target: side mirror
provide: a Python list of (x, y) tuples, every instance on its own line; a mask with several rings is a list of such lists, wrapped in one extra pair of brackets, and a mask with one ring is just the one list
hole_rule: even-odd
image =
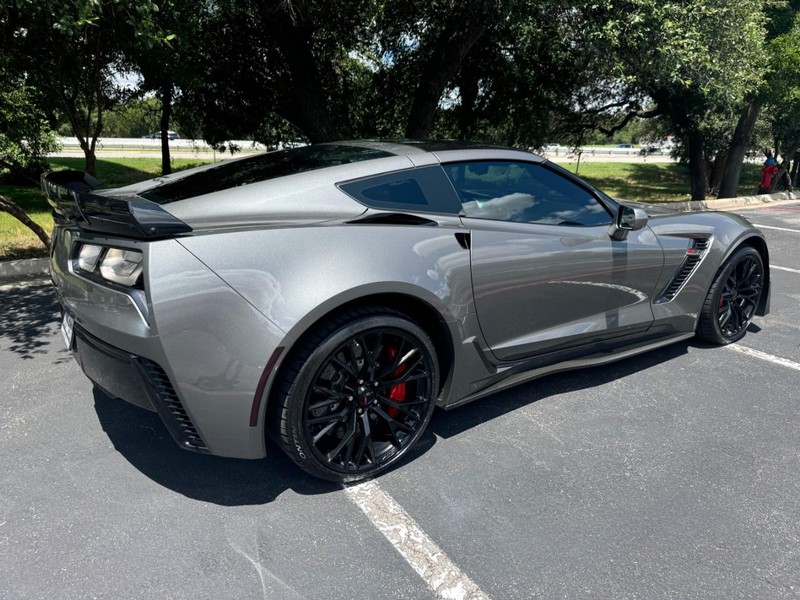
[(619, 208), (614, 222), (609, 230), (609, 236), (615, 240), (625, 240), (629, 231), (634, 231), (639, 230), (645, 227), (648, 221), (647, 213), (641, 208), (622, 205)]

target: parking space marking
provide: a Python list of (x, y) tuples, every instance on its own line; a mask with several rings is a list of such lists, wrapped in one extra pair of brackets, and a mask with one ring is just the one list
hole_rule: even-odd
[(730, 349), (752, 357), (795, 370), (800, 371), (800, 363), (799, 363), (756, 350), (735, 343), (727, 346)]
[(793, 273), (800, 274), (800, 270), (791, 268), (773, 265), (770, 265), (770, 268), (773, 269), (789, 272)]
[(754, 226), (763, 229), (768, 229), (782, 231), (797, 233), (800, 233), (800, 230), (780, 227), (764, 225), (760, 224), (754, 224)]
[(422, 578), (439, 597), (445, 600), (490, 600), (489, 596), (485, 593), (458, 568), (389, 494), (382, 490), (376, 481), (371, 480), (356, 484), (343, 485), (345, 492), (350, 500), (359, 507), (374, 525)]

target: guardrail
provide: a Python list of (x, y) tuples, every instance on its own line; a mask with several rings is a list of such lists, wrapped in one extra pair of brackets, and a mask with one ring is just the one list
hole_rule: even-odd
[[(124, 149), (150, 151), (160, 151), (161, 145), (161, 139), (127, 138), (99, 138), (97, 144), (97, 150), (119, 150)], [(169, 145), (172, 150), (178, 150), (190, 152), (211, 152), (215, 150), (203, 140), (185, 139), (169, 140)], [(225, 145), (237, 145), (241, 151), (265, 151), (265, 145), (248, 140), (230, 140)], [(60, 137), (58, 141), (64, 150), (80, 150), (80, 145), (76, 137)]]
[[(161, 145), (161, 139), (125, 138), (99, 138), (97, 146), (97, 150), (126, 150), (160, 151)], [(606, 147), (584, 147), (579, 150), (581, 154), (593, 156), (670, 156), (670, 149), (646, 150), (638, 147), (628, 148)], [(213, 148), (203, 140), (185, 139), (169, 140), (170, 149), (190, 152), (214, 152)], [(266, 149), (265, 145), (249, 140), (229, 140), (225, 145), (235, 145), (242, 151), (262, 151)], [(549, 156), (577, 156), (576, 149), (560, 145), (557, 149), (533, 150), (538, 154)], [(59, 141), (63, 149), (72, 150), (80, 150), (79, 141), (74, 137), (61, 137)]]
[(634, 147), (630, 148), (604, 147), (584, 147), (577, 150), (565, 146), (552, 149), (544, 149), (537, 153), (545, 155), (562, 156), (577, 156), (578, 154), (596, 156), (671, 156), (671, 149), (647, 149)]

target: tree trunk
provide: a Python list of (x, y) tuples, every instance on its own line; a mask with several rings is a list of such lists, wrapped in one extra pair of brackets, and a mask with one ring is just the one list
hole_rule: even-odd
[(22, 208), (12, 201), (4, 196), (0, 195), (0, 212), (6, 212), (14, 217), (36, 234), (45, 247), (49, 249), (50, 245), (50, 238), (43, 228), (31, 219)]
[(171, 168), (169, 138), (168, 133), (172, 107), (172, 99), (173, 91), (172, 84), (170, 83), (163, 86), (161, 95), (162, 109), (160, 122), (161, 142), (162, 168), (162, 175), (167, 175), (171, 173)]
[(419, 139), (428, 137), (433, 127), (436, 111), (443, 93), (447, 85), (454, 77), (467, 54), (484, 33), (491, 23), (495, 13), (495, 2), (491, 0), (479, 0), (471, 3), (466, 3), (453, 13), (454, 17), (445, 27), (429, 49), (419, 77), (419, 83), (415, 89), (406, 129), (406, 137), (410, 139)]
[(93, 146), (86, 145), (83, 149), (85, 157), (85, 172), (92, 176), (96, 178), (96, 154)]
[(710, 166), (708, 189), (708, 193), (712, 195), (716, 193), (719, 189), (722, 181), (726, 166), (727, 160), (727, 152), (719, 152), (716, 156)]
[(702, 132), (696, 129), (689, 132), (686, 138), (688, 143), (690, 175), (691, 197), (692, 201), (702, 201), (706, 199), (707, 183), (704, 153), (704, 136)]
[(316, 59), (313, 53), (312, 27), (308, 26), (299, 20), (298, 14), (292, 12), (291, 3), (262, 0), (259, 4), (261, 11), (262, 22), (277, 42), (288, 68), (291, 94), (280, 108), (280, 114), (301, 129), (312, 143), (326, 142), (350, 138), (352, 134), (349, 125), (341, 119), (334, 119)]
[(758, 97), (750, 102), (741, 115), (733, 135), (729, 149), (724, 173), (719, 188), (718, 198), (729, 198), (736, 197), (739, 184), (744, 157), (751, 142), (754, 129), (762, 107), (762, 102)]
[(477, 118), (477, 114), (475, 108), (475, 104), (479, 91), (479, 82), (472, 72), (467, 72), (460, 77), (458, 82), (460, 95), (460, 104), (457, 110), (458, 125), (459, 133), (459, 139), (464, 140), (471, 139), (474, 131)]

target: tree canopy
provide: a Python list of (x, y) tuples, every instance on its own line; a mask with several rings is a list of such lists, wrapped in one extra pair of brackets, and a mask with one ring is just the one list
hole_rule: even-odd
[[(730, 163), (741, 162), (763, 103), (770, 107), (775, 135), (785, 149), (792, 148), (796, 72), (793, 58), (800, 34), (795, 23), (798, 0), (326, 0), (76, 0), (72, 2), (5, 0), (0, 17), (0, 54), (26, 90), (34, 90), (38, 114), (48, 122), (59, 115), (67, 119), (85, 151), (88, 170), (92, 171), (95, 145), (110, 111), (120, 103), (157, 101), (163, 133), (177, 117), (184, 131), (218, 145), (230, 139), (249, 138), (269, 144), (299, 138), (314, 142), (357, 137), (451, 137), (537, 148), (554, 137), (577, 146), (598, 131), (610, 135), (639, 118), (658, 119), (663, 130), (676, 136), (683, 157), (691, 165), (693, 197), (704, 198), (709, 189), (728, 186), (739, 175)], [(141, 74), (141, 84), (137, 90), (120, 89), (115, 75), (123, 70)], [(165, 171), (169, 169), (167, 137), (162, 138)]]

